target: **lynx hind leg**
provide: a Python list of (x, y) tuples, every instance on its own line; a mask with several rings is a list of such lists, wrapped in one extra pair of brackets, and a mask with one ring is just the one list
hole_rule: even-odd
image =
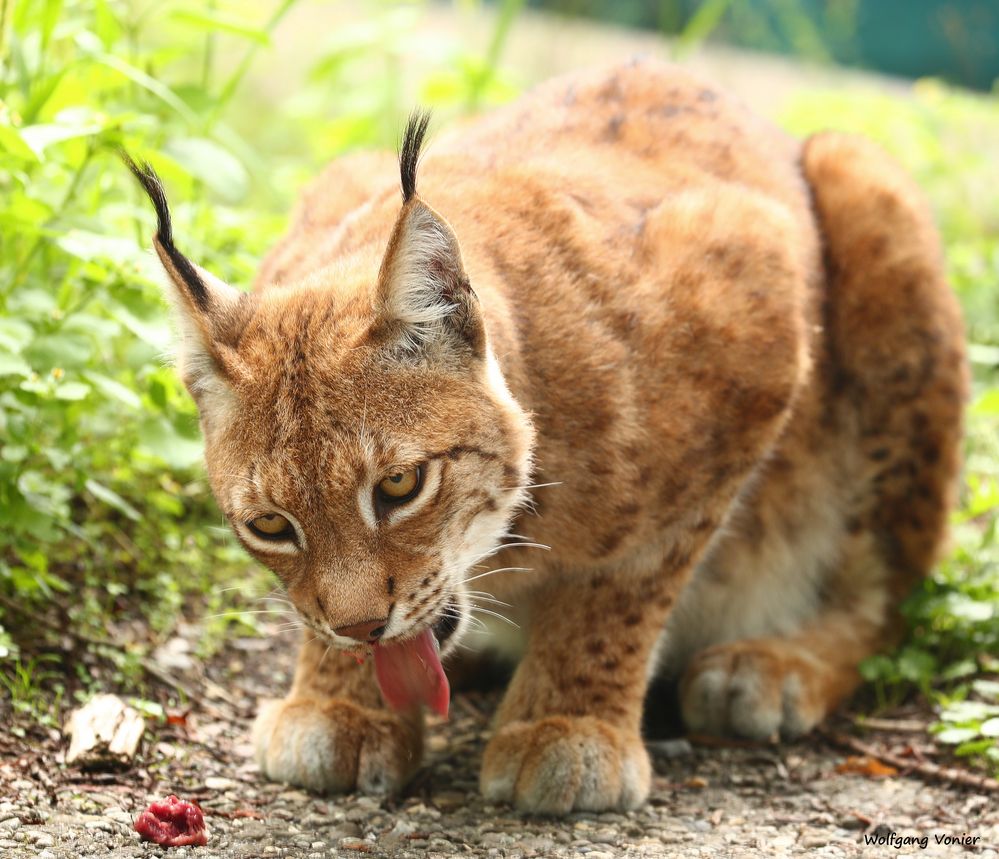
[(332, 651), (315, 641), (302, 644), (292, 690), (284, 700), (263, 701), (253, 728), (253, 741), (260, 770), (270, 780), (296, 785), (320, 793), (348, 792), (357, 789), (366, 793), (380, 794), (398, 791), (420, 765), (422, 751), (422, 720), (419, 714), (402, 715), (386, 710), (381, 701), (369, 661), (359, 666), (351, 655)]
[(681, 711), (686, 728), (693, 733), (742, 737), (759, 740), (781, 737), (792, 740), (809, 732), (859, 685), (858, 663), (882, 647), (889, 632), (886, 623), (889, 572), (868, 534), (848, 539), (844, 561), (830, 584), (828, 598), (815, 617), (803, 623), (797, 633), (755, 637), (717, 644), (697, 653), (688, 664), (680, 685)]
[(942, 547), (959, 469), (962, 409), (968, 387), (959, 307), (943, 275), (938, 238), (920, 194), (902, 170), (876, 146), (859, 138), (830, 134), (813, 137), (805, 146), (803, 166), (811, 187), (829, 261), (827, 319), (830, 412), (838, 416), (837, 441), (826, 449), (849, 451), (842, 458), (853, 497), (844, 511), (842, 547), (817, 615), (791, 634), (767, 636), (715, 645), (697, 654), (688, 665), (681, 686), (681, 708), (689, 730), (764, 739), (778, 733), (791, 737), (806, 733), (857, 687), (859, 661), (892, 644), (899, 630), (898, 603), (931, 568)]

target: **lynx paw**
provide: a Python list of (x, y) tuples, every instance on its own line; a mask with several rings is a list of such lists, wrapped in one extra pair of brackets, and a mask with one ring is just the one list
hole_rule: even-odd
[(394, 792), (404, 785), (419, 764), (422, 751), (422, 737), (419, 725), (389, 712), (364, 708), (346, 700), (298, 698), (264, 702), (253, 727), (253, 740), (260, 769), (267, 778), (323, 793), (357, 790), (367, 793), (380, 794)]
[(681, 685), (681, 703), (684, 722), (690, 732), (717, 735), (734, 735), (756, 740), (764, 740), (779, 735), (791, 739), (807, 734), (824, 716), (824, 706), (816, 694), (819, 678), (824, 675), (823, 665), (788, 642), (760, 640), (719, 645), (698, 653), (688, 667)]
[(651, 769), (647, 753), (639, 736), (623, 732), (608, 723), (593, 717), (553, 717), (533, 722), (511, 722), (498, 731), (485, 750), (480, 782), (482, 792), (489, 801), (511, 802), (524, 811), (546, 814), (563, 814), (579, 810), (598, 811), (631, 809), (642, 803), (649, 792)]

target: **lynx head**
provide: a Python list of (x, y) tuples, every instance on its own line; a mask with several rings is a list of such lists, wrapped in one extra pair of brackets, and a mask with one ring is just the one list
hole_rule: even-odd
[(168, 275), (179, 328), (178, 369), (200, 410), (209, 476), (216, 498), (244, 547), (279, 576), (307, 625), (343, 649), (412, 641), (432, 629), (446, 650), (453, 647), (469, 613), (464, 583), (472, 568), (497, 548), (525, 494), (532, 441), (531, 423), (505, 387), (453, 230), (416, 192), (416, 168), (428, 119), (414, 114), (406, 130), (400, 158), (403, 200), (387, 246), (368, 256), (359, 254), (300, 283), (249, 293), (238, 291), (191, 262), (176, 248), (163, 187), (149, 166), (127, 162), (155, 205), (159, 221), (155, 247)]

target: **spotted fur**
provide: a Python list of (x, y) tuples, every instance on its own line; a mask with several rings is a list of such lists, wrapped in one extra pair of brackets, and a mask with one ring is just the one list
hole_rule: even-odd
[[(508, 602), (523, 635), (504, 638), (521, 655), (483, 761), (482, 790), (491, 799), (546, 812), (635, 807), (648, 794), (650, 767), (640, 736), (643, 701), (652, 674), (676, 678), (690, 729), (762, 737), (806, 733), (855, 688), (858, 661), (894, 640), (898, 602), (935, 562), (953, 501), (966, 379), (960, 312), (942, 274), (938, 240), (920, 193), (884, 152), (855, 137), (823, 133), (799, 144), (728, 97), (675, 67), (639, 62), (553, 81), (516, 103), (436, 141), (421, 160), (426, 118), (411, 121), (401, 151), (402, 205), (392, 157), (368, 153), (340, 159), (305, 191), (290, 234), (266, 257), (253, 294), (244, 295), (193, 268), (205, 295), (170, 251), (172, 235), (161, 228), (159, 244), (185, 334), (180, 367), (202, 409), (208, 471), (218, 501), (246, 548), (278, 574), (309, 630), (290, 695), (263, 708), (254, 733), (260, 766), (269, 777), (319, 790), (392, 790), (402, 785), (420, 758), (420, 721), (384, 710), (369, 668), (346, 654), (355, 643), (335, 633), (343, 626), (385, 616), (385, 638), (405, 637), (445, 619), (458, 629), (445, 643), (472, 642), (473, 588)], [(378, 518), (370, 493), (385, 473), (421, 463), (426, 485), (412, 504)], [(244, 523), (273, 510), (292, 521), (296, 540), (279, 550), (254, 537)], [(157, 186), (141, 168), (138, 174), (157, 201)]]

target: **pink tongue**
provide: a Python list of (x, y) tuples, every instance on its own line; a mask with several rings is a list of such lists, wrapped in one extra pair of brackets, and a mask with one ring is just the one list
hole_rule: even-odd
[(396, 643), (374, 644), (372, 648), (376, 674), (383, 698), (395, 710), (408, 710), (424, 703), (442, 717), (447, 718), (449, 705), (449, 685), (440, 661), (438, 645), (429, 627), (415, 638)]

